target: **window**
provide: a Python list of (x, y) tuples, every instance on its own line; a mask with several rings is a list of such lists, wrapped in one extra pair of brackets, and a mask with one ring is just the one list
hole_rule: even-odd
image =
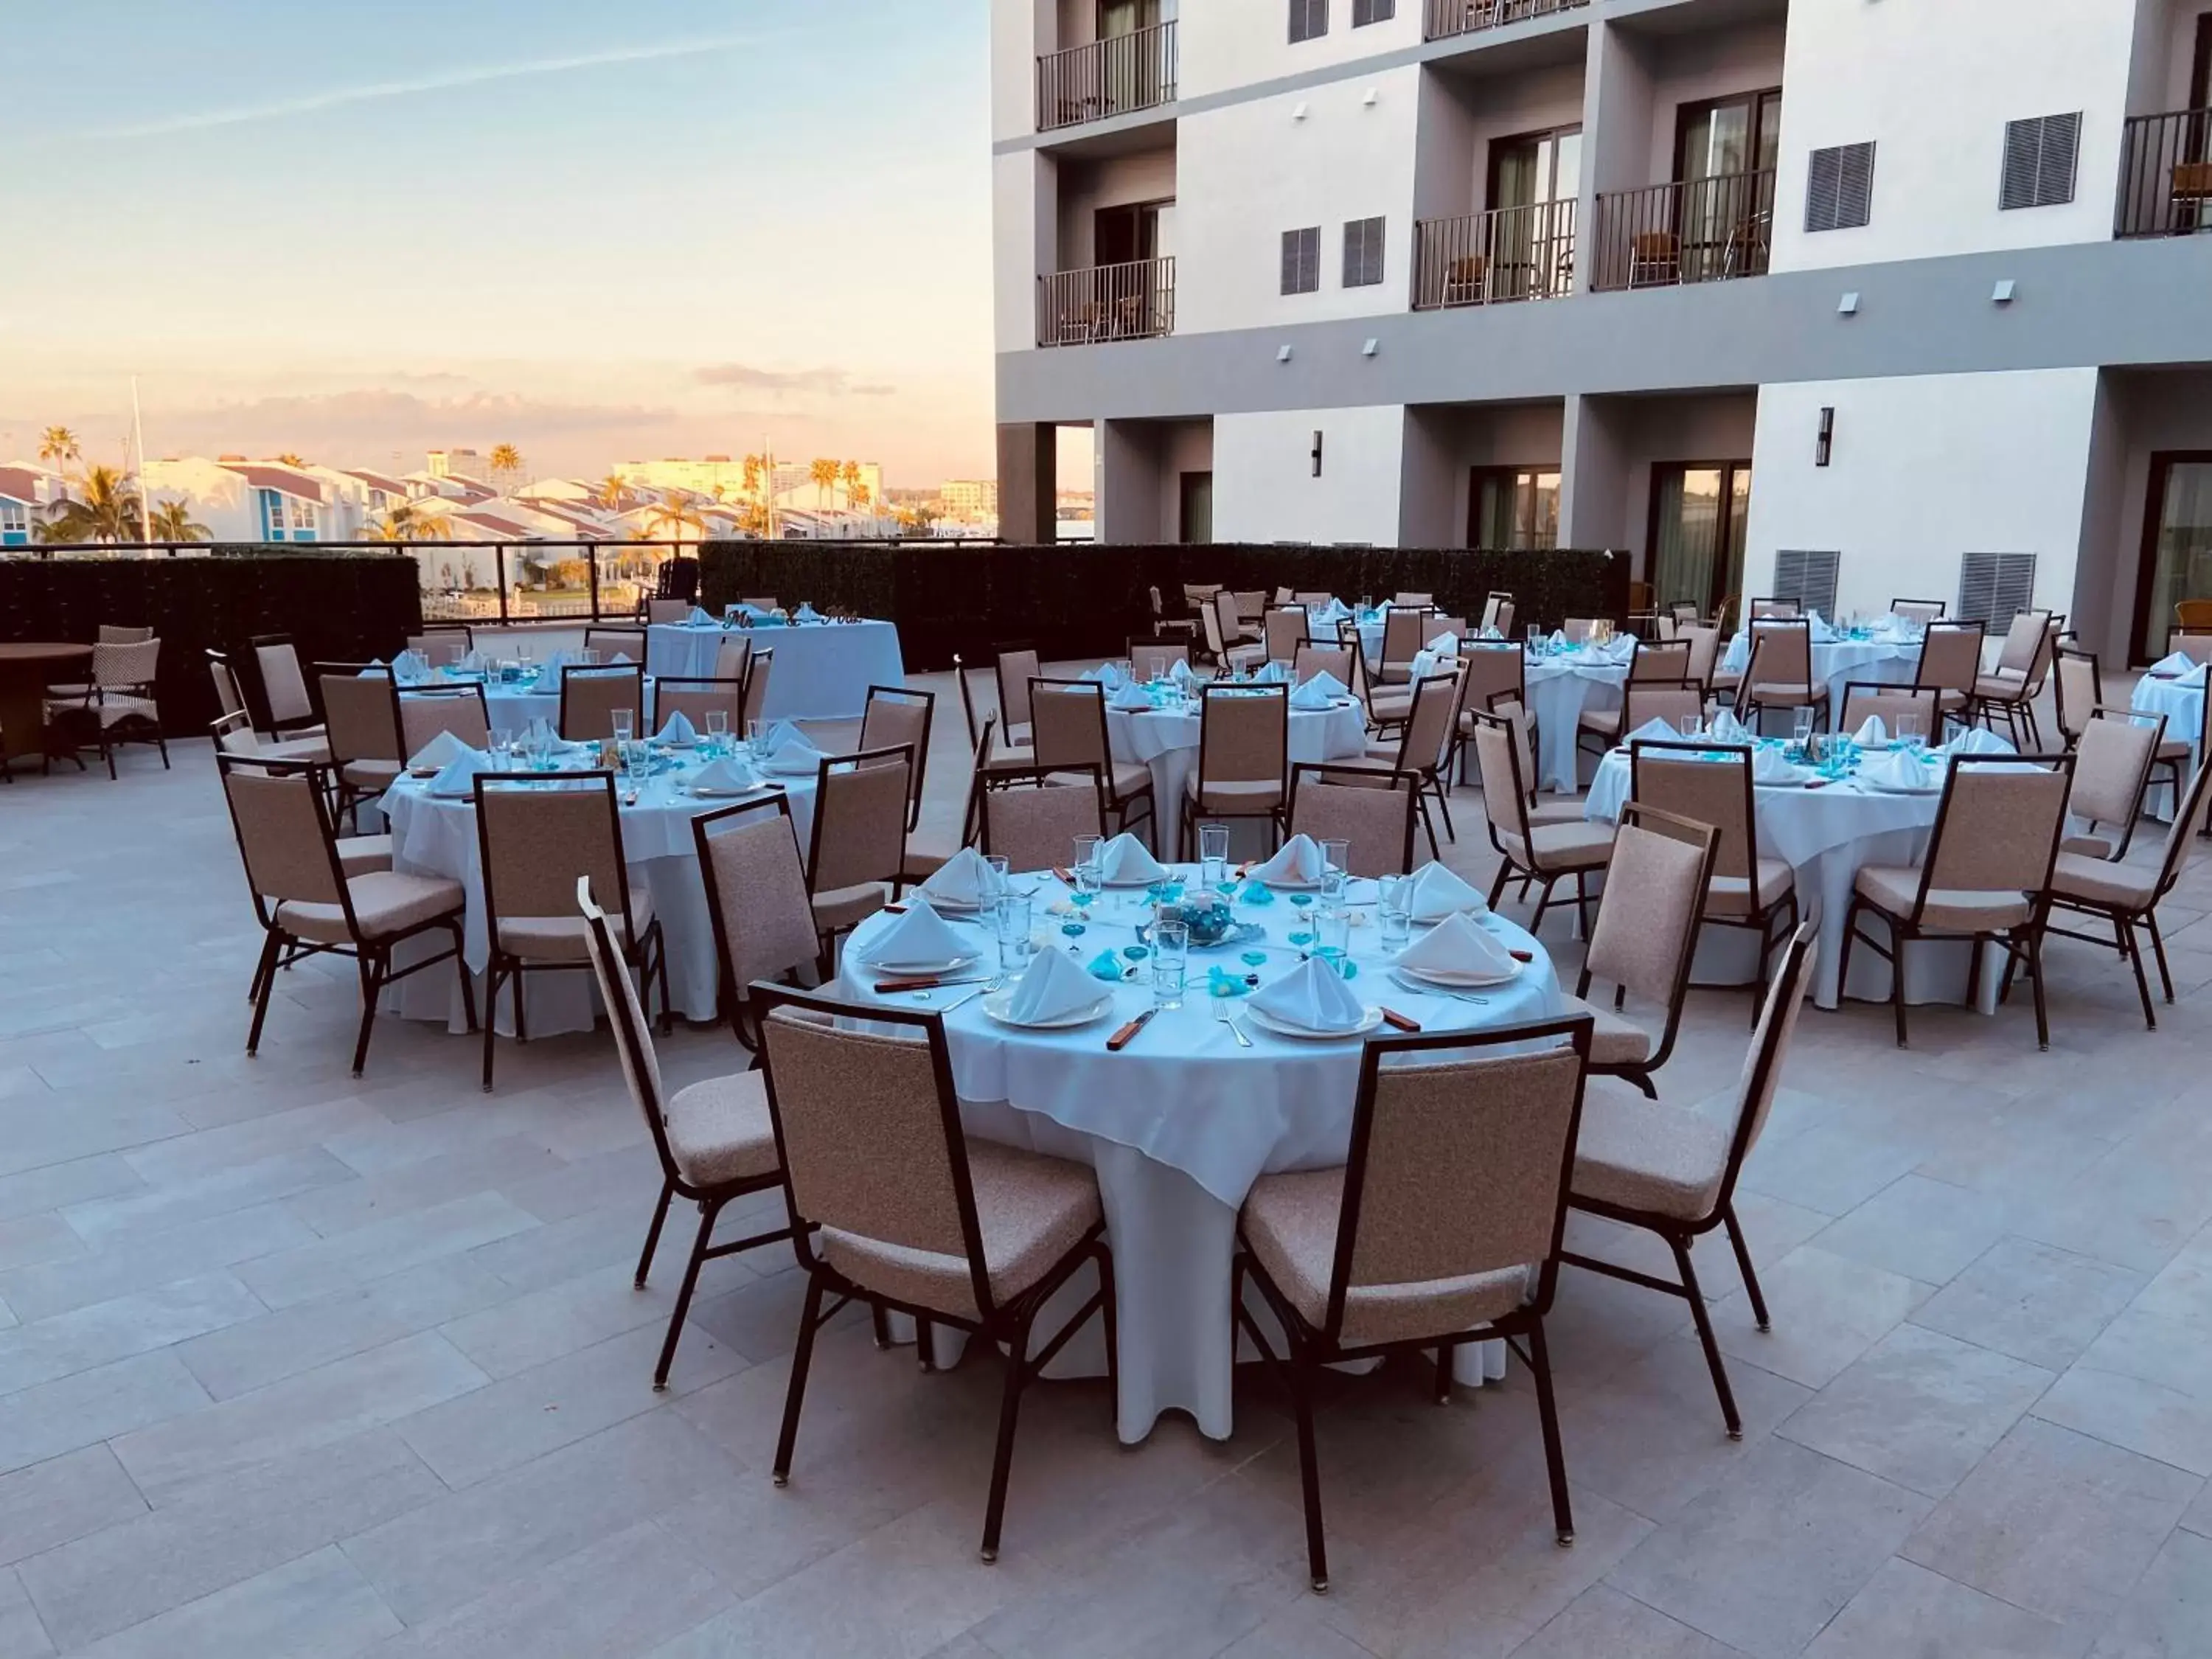
[(1348, 288), (1380, 284), (1383, 280), (1385, 218), (1375, 217), (1345, 223), (1342, 286)]
[(1868, 143), (1814, 150), (1811, 155), (1805, 229), (1809, 233), (1862, 227), (1869, 224), (1875, 144)]
[(22, 545), (28, 542), (28, 519), (27, 507), (24, 504), (12, 501), (0, 501), (0, 545)]
[(1281, 292), (1285, 295), (1316, 292), (1319, 287), (1319, 227), (1285, 231), (1282, 234)]
[(315, 540), (319, 523), (319, 511), (315, 504), (295, 499), (292, 503), (290, 517), (295, 540)]
[(1801, 613), (1814, 611), (1831, 620), (1835, 617), (1840, 556), (1837, 551), (1778, 550), (1776, 568), (1770, 596), (1796, 605)]
[(1480, 550), (1498, 550), (1556, 548), (1558, 543), (1559, 473), (1556, 468), (1475, 468), (1470, 477), (1468, 545)]
[(2068, 204), (2075, 199), (2081, 117), (2078, 112), (2015, 120), (2007, 123), (2000, 204), (2001, 210), (2008, 210)]
[(2002, 636), (2019, 612), (2031, 608), (2033, 598), (2036, 556), (2031, 553), (1968, 552), (1962, 556), (1955, 616), (1958, 620), (1984, 622), (1988, 635)]
[(1294, 44), (1325, 35), (1328, 28), (1328, 0), (1290, 0), (1289, 15), (1289, 40)]
[(1354, 28), (1392, 19), (1395, 15), (1395, 0), (1354, 0), (1352, 23)]

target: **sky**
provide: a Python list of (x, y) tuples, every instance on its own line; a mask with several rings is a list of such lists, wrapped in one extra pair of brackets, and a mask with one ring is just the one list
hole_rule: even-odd
[(149, 455), (296, 453), (331, 465), (420, 467), (426, 448), (516, 444), (532, 474), (599, 476), (617, 461), (760, 450), (880, 461), (894, 486), (992, 472), (988, 0), (33, 0), (9, 9), (9, 94), (0, 101), (0, 203), (15, 234), (0, 266), (0, 459), (30, 457), (46, 425), (73, 427), (89, 461), (122, 461), (137, 375)]

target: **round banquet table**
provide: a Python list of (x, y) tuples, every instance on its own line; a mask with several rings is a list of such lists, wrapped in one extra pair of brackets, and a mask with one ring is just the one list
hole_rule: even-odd
[[(1909, 794), (1880, 791), (1854, 777), (1818, 787), (1757, 786), (1753, 792), (1760, 856), (1782, 859), (1793, 867), (1801, 918), (1818, 922), (1814, 999), (1822, 1008), (1835, 1009), (1844, 921), (1857, 870), (1867, 865), (1903, 866), (1915, 864), (1923, 854), (1939, 809), (1940, 793)], [(1972, 970), (1972, 946), (1966, 941), (1921, 940), (1906, 950), (1906, 1000), (1915, 1003), (1963, 1001)], [(1692, 969), (1695, 981), (1751, 984), (1759, 971), (1758, 939), (1747, 929), (1708, 926), (1701, 934)], [(1584, 805), (1587, 818), (1613, 822), (1630, 795), (1631, 773), (1626, 751), (1616, 749), (1603, 757)], [(1887, 1001), (1891, 994), (1890, 963), (1871, 949), (1854, 949), (1849, 993), (1855, 999)], [(1990, 951), (1974, 1000), (1984, 1012), (1993, 1012), (2002, 963), (2002, 952)], [(1870, 935), (1887, 945), (1886, 932), (1876, 921)]]
[(657, 624), (647, 629), (647, 672), (673, 678), (712, 678), (725, 633), (738, 632), (757, 649), (774, 651), (774, 665), (762, 717), (769, 719), (821, 720), (855, 718), (862, 714), (870, 685), (903, 686), (905, 673), (897, 629), (889, 621), (865, 620), (848, 623), (807, 623), (729, 631), (719, 625)]
[(1613, 647), (1623, 653), (1617, 659), (1607, 647), (1581, 647), (1560, 653), (1524, 657), (1524, 673), (1530, 708), (1538, 727), (1538, 787), (1562, 793), (1573, 793), (1580, 787), (1577, 744), (1579, 716), (1585, 708), (1608, 709), (1620, 707), (1634, 641), (1623, 636)]
[[(1158, 823), (1154, 840), (1166, 858), (1180, 854), (1181, 809), (1187, 784), (1199, 757), (1202, 718), (1194, 704), (1131, 712), (1111, 708), (1109, 697), (1107, 714), (1109, 750), (1116, 761), (1144, 763), (1152, 774)], [(1288, 759), (1292, 765), (1358, 757), (1365, 750), (1365, 712), (1356, 698), (1347, 696), (1326, 710), (1290, 709), (1288, 718)]]
[(44, 703), (46, 685), (82, 677), (93, 653), (92, 646), (64, 642), (0, 642), (0, 769), (23, 757), (43, 757), (46, 753)]
[[(1816, 639), (1811, 646), (1812, 670), (1816, 681), (1827, 685), (1832, 716), (1840, 718), (1847, 685), (1853, 682), (1910, 684), (1917, 678), (1922, 640), (1881, 632), (1868, 638)], [(1747, 635), (1740, 632), (1730, 642), (1720, 665), (1723, 672), (1741, 677), (1749, 666), (1750, 643)]]
[[(1280, 894), (1271, 905), (1235, 904), (1236, 919), (1264, 926), (1266, 942), (1191, 953), (1189, 984), (1182, 1007), (1160, 1014), (1119, 1054), (1105, 1050), (1107, 1036), (1153, 1002), (1148, 977), (1111, 987), (1111, 1010), (1078, 1029), (1044, 1031), (998, 1024), (973, 997), (945, 1015), (953, 1076), (967, 1129), (981, 1137), (1087, 1164), (1097, 1172), (1115, 1264), (1119, 1351), (1118, 1434), (1127, 1444), (1143, 1441), (1163, 1411), (1183, 1409), (1211, 1438), (1231, 1433), (1231, 1373), (1236, 1354), (1228, 1304), (1237, 1213), (1261, 1173), (1340, 1166), (1346, 1160), (1363, 1043), (1357, 1038), (1312, 1042), (1273, 1035), (1249, 1017), (1246, 999), (1212, 999), (1205, 988), (1212, 963), (1243, 973), (1242, 951), (1265, 948), (1264, 980), (1297, 965), (1297, 908)], [(1373, 920), (1373, 884), (1361, 880), (1352, 890), (1353, 989), (1435, 1030), (1502, 1028), (1556, 1015), (1563, 1003), (1551, 962), (1537, 940), (1502, 916), (1484, 921), (1504, 942), (1535, 957), (1480, 1004), (1412, 991), (1392, 980)], [(1042, 948), (1070, 950), (1081, 962), (1136, 942), (1135, 926), (1146, 915), (1143, 890), (1109, 891), (1100, 899), (1079, 938), (1066, 938), (1066, 890), (1051, 876), (1023, 876), (1041, 907), (1033, 939)], [(863, 923), (848, 941), (838, 993), (855, 1003), (927, 1006), (911, 996), (878, 999), (866, 963), (871, 942), (891, 921), (882, 915)], [(1051, 1375), (1103, 1375), (1103, 1339), (1095, 1322), (1078, 1334), (1048, 1370)], [(1504, 1374), (1502, 1343), (1463, 1343), (1455, 1356), (1460, 1380), (1469, 1386)], [(1082, 1274), (1038, 1328), (1054, 1329), (1091, 1291)], [(1240, 1047), (1216, 1010), (1236, 1010), (1253, 1046)], [(973, 923), (983, 969), (996, 966), (995, 947)], [(948, 1005), (964, 993), (950, 988), (930, 997)], [(937, 1340), (957, 1352), (957, 1336), (940, 1329)]]
[[(673, 768), (651, 777), (632, 805), (623, 794), (619, 807), (623, 854), (633, 884), (648, 890), (664, 933), (673, 1009), (695, 1022), (718, 1018), (718, 962), (691, 828), (693, 817), (728, 806), (766, 800), (773, 792), (768, 787), (738, 798), (692, 795), (685, 781), (702, 763), (689, 753)], [(404, 775), (380, 801), (393, 836), (393, 869), (459, 880), (465, 889), (465, 960), (476, 978), (479, 1007), (489, 947), (483, 908), (480, 844), (472, 798), (433, 797), (425, 780)], [(525, 992), (529, 1030), (536, 1036), (592, 1029), (599, 1010), (599, 997), (589, 972), (531, 973)], [(406, 1018), (445, 1021), (453, 1031), (466, 1030), (457, 983), (443, 971), (427, 971), (387, 987), (381, 1007)], [(810, 846), (817, 780), (811, 775), (771, 778), (788, 799), (802, 856)], [(512, 1033), (512, 999), (503, 994), (496, 1015), (499, 1030)], [(432, 955), (439, 946), (434, 939), (412, 954)]]
[[(2136, 683), (2130, 702), (2136, 711), (2166, 716), (2166, 739), (2185, 741), (2191, 745), (2191, 771), (2206, 761), (2202, 750), (2209, 671), (2201, 667), (2178, 678), (2147, 673)], [(2146, 795), (2146, 811), (2162, 820), (2170, 820), (2177, 809), (2171, 785), (2161, 780)]]

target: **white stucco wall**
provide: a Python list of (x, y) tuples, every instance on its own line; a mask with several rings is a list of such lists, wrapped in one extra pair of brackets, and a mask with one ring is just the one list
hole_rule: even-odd
[(1056, 163), (1050, 158), (1026, 149), (994, 156), (992, 161), (994, 316), (994, 349), (1001, 352), (1032, 349), (1036, 346), (1037, 277), (1056, 268), (1057, 217)]
[(1422, 37), (1422, 0), (1398, 0), (1395, 18), (1353, 29), (1352, 0), (1328, 0), (1329, 26), (1326, 35), (1293, 45), (1289, 40), (1287, 0), (1193, 0), (1179, 21), (1179, 90), (1183, 98), (1335, 65), (1419, 44)]
[[(1882, 610), (1897, 596), (1955, 599), (1960, 557), (1966, 550), (2036, 553), (2036, 602), (2066, 611), (2075, 592), (2099, 374), (2095, 368), (1766, 385), (1759, 392), (1746, 561), (1746, 597), (1767, 591), (1778, 548), (1840, 550), (1838, 605), (1844, 611)], [(1814, 465), (1819, 411), (1826, 405), (1837, 410), (1832, 465)]]
[[(1387, 546), (1397, 544), (1406, 409), (1391, 405), (1218, 416), (1213, 422), (1214, 535), (1217, 541), (1362, 542)], [(1323, 472), (1319, 479), (1311, 476), (1312, 435), (1323, 433)]]

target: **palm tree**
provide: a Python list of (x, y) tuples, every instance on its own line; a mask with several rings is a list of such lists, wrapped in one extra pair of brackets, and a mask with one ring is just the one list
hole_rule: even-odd
[(502, 442), (494, 446), (489, 453), (489, 466), (495, 476), (504, 475), (511, 480), (520, 474), (524, 469), (524, 459), (518, 447), (511, 443)]
[(743, 458), (743, 493), (756, 499), (761, 495), (763, 477), (767, 464), (765, 455), (748, 454)]
[(56, 470), (66, 477), (69, 465), (81, 459), (82, 453), (79, 440), (71, 429), (62, 424), (45, 428), (38, 453), (41, 461), (53, 463)]
[(301, 456), (295, 453), (288, 451), (279, 454), (276, 459), (282, 465), (296, 468), (305, 467), (307, 464)]
[(693, 533), (690, 539), (703, 538), (706, 523), (687, 493), (672, 489), (664, 491), (663, 499), (647, 510), (643, 526), (647, 538), (684, 541), (687, 529)]
[(189, 504), (182, 500), (155, 504), (150, 511), (150, 525), (153, 539), (162, 542), (189, 543), (208, 540), (211, 533), (206, 526), (191, 519)]
[(122, 471), (102, 465), (91, 466), (82, 482), (79, 499), (60, 502), (50, 509), (49, 525), (62, 532), (48, 539), (73, 542), (94, 541), (111, 544), (134, 538), (141, 529), (141, 499)]
[(854, 483), (849, 487), (848, 504), (856, 511), (866, 508), (872, 500), (872, 492), (865, 483)]
[(611, 473), (599, 484), (596, 498), (599, 505), (611, 511), (619, 512), (623, 509), (629, 495), (629, 487), (620, 474)]
[(769, 528), (769, 515), (765, 507), (757, 501), (746, 501), (740, 506), (737, 517), (738, 527), (743, 535), (757, 538), (766, 537)]
[(443, 519), (443, 509), (428, 507), (420, 501), (404, 501), (395, 502), (380, 518), (369, 523), (363, 532), (368, 539), (395, 544), (447, 538), (448, 527)]
[(857, 460), (848, 459), (842, 466), (841, 476), (848, 508), (854, 506), (856, 495), (861, 490), (861, 469)]
[(838, 482), (842, 469), (838, 462), (833, 459), (817, 458), (810, 464), (810, 477), (817, 488), (817, 507), (826, 511), (826, 491)]

